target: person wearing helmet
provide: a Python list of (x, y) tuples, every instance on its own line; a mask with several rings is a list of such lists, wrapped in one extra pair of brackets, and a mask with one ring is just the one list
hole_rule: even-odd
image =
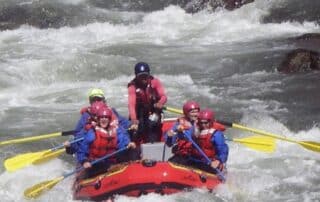
[(80, 133), (82, 129), (86, 127), (86, 125), (90, 122), (90, 118), (92, 114), (91, 110), (93, 109), (92, 106), (94, 104), (97, 102), (101, 104), (107, 105), (106, 104), (105, 96), (103, 90), (98, 88), (94, 88), (89, 91), (88, 97), (90, 105), (90, 106), (83, 107), (80, 111), (81, 116), (75, 128), (75, 136)]
[(131, 127), (139, 137), (134, 137), (135, 141), (139, 143), (155, 142), (160, 141), (162, 133), (161, 130), (161, 121), (162, 109), (167, 100), (164, 88), (159, 79), (156, 78), (150, 74), (150, 68), (148, 64), (144, 62), (140, 62), (135, 65), (134, 69), (135, 73), (135, 78), (129, 82), (128, 87), (128, 104), (129, 118), (132, 123)]
[(91, 128), (84, 137), (84, 139), (81, 143), (79, 148), (76, 154), (78, 163), (88, 170), (84, 174), (83, 178), (90, 177), (94, 176), (102, 172), (105, 172), (112, 164), (119, 163), (118, 157), (112, 157), (102, 162), (97, 164), (93, 168), (90, 162), (96, 159), (100, 158), (117, 150), (122, 149), (126, 147), (131, 148), (135, 148), (135, 143), (130, 142), (129, 136), (127, 132), (124, 128), (117, 125), (112, 125), (112, 117), (113, 113), (111, 109), (107, 107), (103, 107), (97, 111), (97, 125)]
[[(84, 137), (88, 130), (96, 125), (96, 116), (97, 112), (99, 109), (107, 107), (105, 96), (103, 90), (98, 88), (94, 88), (90, 90), (88, 95), (90, 106), (85, 107), (81, 109), (80, 114), (81, 112), (81, 116), (75, 128), (74, 133), (75, 138), (79, 138)], [(118, 114), (116, 110), (112, 108), (112, 124), (119, 124), (126, 129), (132, 124), (125, 118)], [(77, 150), (80, 143), (76, 143), (72, 145), (71, 146), (69, 141), (65, 141), (67, 142), (64, 142), (65, 147), (68, 154), (74, 154)]]
[(195, 160), (193, 165), (198, 168), (205, 171), (215, 173), (215, 169), (219, 169), (222, 172), (224, 168), (228, 158), (228, 154), (229, 148), (225, 141), (225, 138), (223, 133), (224, 127), (215, 122), (214, 117), (214, 112), (209, 109), (205, 109), (200, 111), (199, 115), (198, 120), (199, 133), (195, 134), (195, 141), (207, 157), (212, 161), (210, 165), (207, 164), (204, 156), (200, 154), (198, 150), (193, 149), (193, 157)]
[(176, 122), (171, 129), (166, 132), (165, 136), (165, 140), (166, 144), (170, 147), (175, 146), (171, 149), (174, 155), (170, 158), (168, 160), (176, 163), (189, 166), (192, 164), (191, 157), (193, 149), (192, 144), (186, 137), (187, 136), (193, 138), (196, 133), (198, 133), (198, 129), (197, 125), (198, 117), (200, 109), (200, 105), (194, 101), (187, 101), (183, 106), (183, 116), (178, 118)]
[[(91, 106), (83, 108), (81, 111), (81, 116), (74, 131), (75, 139), (84, 137), (84, 136), (88, 130), (96, 125), (96, 119), (97, 121), (96, 115), (99, 109), (104, 108), (108, 107), (107, 106), (102, 100), (98, 100), (94, 102), (92, 102)], [(79, 146), (80, 143), (75, 143), (71, 145), (69, 141), (64, 141), (64, 145), (66, 149), (66, 153), (70, 154), (74, 154), (77, 150)]]

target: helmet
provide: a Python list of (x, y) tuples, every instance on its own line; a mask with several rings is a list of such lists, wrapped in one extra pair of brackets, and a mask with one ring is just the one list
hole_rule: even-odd
[(89, 93), (89, 98), (93, 97), (97, 97), (104, 98), (104, 94), (103, 90), (98, 88), (96, 88), (92, 89)]
[(98, 118), (105, 117), (109, 118), (110, 120), (112, 116), (112, 112), (110, 108), (104, 107), (100, 109), (99, 109), (97, 113)]
[(190, 111), (194, 109), (196, 109), (200, 110), (200, 106), (197, 102), (193, 101), (187, 101), (183, 106), (183, 112), (186, 116), (189, 112)]
[(140, 62), (136, 64), (135, 67), (135, 75), (138, 76), (142, 74), (145, 74), (149, 75), (150, 73), (150, 68), (148, 64), (144, 62)]
[(105, 101), (105, 98), (103, 90), (98, 88), (96, 88), (92, 89), (89, 93), (89, 101), (91, 104), (95, 102), (96, 101)]
[(205, 110), (200, 111), (199, 116), (199, 120), (209, 120), (207, 121), (212, 122), (214, 119), (214, 112), (212, 110), (208, 109), (203, 109)]
[(96, 116), (99, 110), (105, 108), (107, 108), (107, 105), (102, 101), (96, 101), (98, 102), (94, 102), (91, 106), (90, 109), (91, 115)]

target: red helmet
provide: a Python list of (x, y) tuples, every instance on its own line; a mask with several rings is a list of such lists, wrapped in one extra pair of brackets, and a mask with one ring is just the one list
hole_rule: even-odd
[(110, 108), (104, 107), (100, 109), (99, 109), (97, 113), (97, 117), (99, 118), (104, 117), (111, 119), (112, 115), (112, 110)]
[(214, 119), (214, 112), (212, 110), (208, 109), (205, 109), (199, 112), (199, 120), (206, 120), (210, 122), (212, 122)]
[(200, 110), (200, 106), (197, 102), (193, 101), (187, 101), (183, 106), (183, 112), (186, 116), (191, 110), (196, 109)]
[(96, 101), (98, 102), (94, 102), (90, 107), (90, 111), (91, 115), (96, 116), (94, 115), (98, 115), (97, 114), (100, 109), (107, 108), (107, 105), (102, 101)]

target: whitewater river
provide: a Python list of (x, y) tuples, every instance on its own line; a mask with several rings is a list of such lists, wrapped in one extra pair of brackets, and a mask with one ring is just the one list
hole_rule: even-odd
[[(215, 111), (217, 119), (230, 121), (294, 139), (320, 142), (320, 72), (313, 72), (288, 75), (279, 73), (276, 69), (289, 51), (298, 48), (289, 38), (308, 33), (320, 33), (319, 0), (298, 1), (294, 0), (258, 0), (234, 11), (218, 10), (212, 13), (204, 11), (192, 15), (177, 6), (167, 6), (159, 10), (149, 11), (139, 11), (111, 8), (92, 3), (99, 1), (63, 0), (39, 1), (33, 0), (1, 0), (0, 11), (5, 12), (7, 7), (26, 7), (31, 17), (38, 18), (39, 2), (48, 7), (58, 10), (62, 25), (54, 28), (39, 28), (24, 24), (14, 29), (0, 31), (0, 141), (73, 129), (79, 117), (79, 110), (88, 104), (87, 95), (90, 88), (99, 87), (105, 91), (108, 103), (127, 117), (127, 84), (133, 77), (133, 65), (140, 61), (149, 62), (152, 73), (161, 79), (168, 95), (168, 106), (180, 108), (186, 100), (193, 99)], [(263, 153), (252, 150), (238, 143), (229, 142), (230, 152), (228, 163), (228, 181), (211, 193), (201, 190), (167, 196), (153, 194), (137, 198), (117, 197), (115, 201), (244, 201), (286, 201), (295, 202), (320, 200), (320, 154), (303, 148), (297, 144), (278, 140), (275, 153)], [(59, 158), (40, 166), (32, 166), (13, 173), (7, 173), (1, 163), (0, 168), (0, 197), (2, 202), (24, 201), (23, 190), (41, 181), (52, 179), (74, 169), (74, 160), (69, 156), (63, 155)], [(67, 138), (60, 137), (36, 142), (0, 147), (0, 161), (17, 154), (51, 148), (63, 142)], [(58, 184), (51, 190), (35, 201), (73, 201), (71, 189), (73, 178), (71, 177)], [(240, 138), (253, 135), (239, 130), (229, 129), (224, 133), (230, 138)], [(320, 51), (320, 45), (313, 45), (312, 50)], [(166, 117), (175, 117), (175, 114), (165, 113)], [(80, 13), (75, 8), (83, 9)]]

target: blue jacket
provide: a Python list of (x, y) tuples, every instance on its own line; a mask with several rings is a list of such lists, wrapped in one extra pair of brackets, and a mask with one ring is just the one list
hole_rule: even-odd
[(211, 141), (214, 146), (216, 149), (216, 155), (218, 160), (223, 163), (226, 163), (228, 158), (229, 148), (225, 141), (225, 139), (224, 135), (222, 131), (215, 131), (211, 138)]
[(85, 128), (85, 126), (87, 123), (91, 115), (87, 112), (83, 112), (85, 113), (82, 113), (80, 118), (76, 125), (75, 129), (73, 130), (75, 131), (74, 134), (77, 137), (81, 131)]
[[(94, 129), (90, 129), (84, 136), (84, 140), (82, 141), (78, 144), (79, 146), (76, 154), (78, 163), (82, 164), (86, 161), (88, 161), (89, 154), (90, 148), (91, 143), (95, 140), (95, 131)], [(118, 127), (117, 132), (117, 149), (121, 149), (126, 147), (129, 144), (130, 140), (127, 130), (125, 130), (121, 127)]]

